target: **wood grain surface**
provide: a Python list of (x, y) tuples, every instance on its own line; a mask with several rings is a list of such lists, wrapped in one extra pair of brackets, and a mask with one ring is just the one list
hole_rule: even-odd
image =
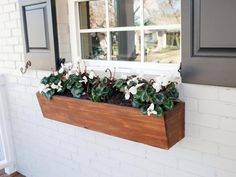
[(148, 116), (141, 113), (139, 109), (127, 107), (104, 103), (98, 103), (87, 100), (78, 99), (62, 96), (55, 96), (49, 101), (43, 96), (39, 93), (37, 93), (37, 97), (44, 117), (54, 120), (100, 132), (110, 135), (153, 146), (165, 149), (168, 149), (179, 141), (184, 137), (184, 110), (185, 106), (183, 102), (178, 103), (172, 111), (165, 112), (164, 116), (160, 118), (156, 118), (155, 116)]

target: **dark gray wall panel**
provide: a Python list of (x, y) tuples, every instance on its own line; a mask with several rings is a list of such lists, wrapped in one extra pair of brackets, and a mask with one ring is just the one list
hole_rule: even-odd
[(235, 17), (236, 19), (236, 1), (228, 0), (223, 0), (224, 3), (222, 3), (222, 0), (201, 0), (200, 13), (200, 22), (201, 32), (200, 30), (201, 37), (200, 41), (201, 47), (205, 47), (210, 48), (208, 47), (223, 48), (235, 48), (236, 46), (236, 37), (235, 32), (236, 22)]
[(236, 16), (236, 11), (234, 10), (236, 6), (236, 0), (182, 0), (182, 79), (184, 83), (192, 83), (236, 87), (236, 80), (234, 76), (236, 76), (236, 35), (234, 34), (236, 29), (236, 22), (231, 22)]

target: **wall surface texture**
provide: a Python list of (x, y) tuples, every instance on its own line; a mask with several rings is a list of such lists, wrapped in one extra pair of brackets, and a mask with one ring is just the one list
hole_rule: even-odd
[(236, 89), (230, 88), (183, 84), (181, 87), (182, 96), (186, 103), (186, 138), (168, 151), (109, 136), (57, 122), (49, 120), (43, 118), (35, 95), (40, 79), (48, 72), (38, 71), (29, 71), (24, 77), (20, 74), (19, 69), (23, 64), (23, 51), (17, 0), (0, 0), (0, 72), (5, 74), (7, 87), (8, 99), (14, 144), (17, 161), (17, 170), (28, 177), (236, 177)]

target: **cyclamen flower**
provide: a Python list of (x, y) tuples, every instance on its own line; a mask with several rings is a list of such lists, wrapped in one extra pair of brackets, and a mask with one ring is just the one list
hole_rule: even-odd
[(126, 85), (125, 90), (125, 99), (128, 100), (130, 99), (130, 93), (128, 88), (127, 87)]
[(65, 71), (67, 71), (71, 70), (73, 66), (71, 62), (63, 64), (61, 64), (61, 67), (58, 72), (60, 73), (58, 74), (61, 74)]
[(54, 71), (53, 74), (54, 76), (58, 76), (58, 72), (56, 71)]
[(153, 83), (152, 87), (153, 85), (153, 88), (157, 91), (155, 92), (159, 92), (162, 88), (161, 84), (156, 82), (154, 83)]
[(50, 90), (48, 83), (47, 85), (41, 84), (39, 87), (39, 92), (41, 93), (45, 92), (43, 93), (46, 93), (51, 90), (51, 88)]
[(127, 80), (126, 79), (129, 77), (127, 75), (123, 74), (121, 75), (121, 79)]
[(92, 70), (89, 74), (89, 79), (94, 79), (92, 78), (96, 77), (96, 75)]
[(85, 83), (85, 85), (88, 81), (87, 77), (85, 76), (83, 76), (83, 80), (78, 81), (81, 83)]
[(126, 86), (125, 89), (125, 98), (127, 101), (130, 97), (130, 94), (134, 95), (137, 94), (137, 89), (143, 85), (145, 84), (143, 83), (139, 84), (136, 84), (138, 85), (131, 87), (129, 90)]
[(54, 84), (54, 82), (51, 86), (51, 88), (56, 90), (59, 89), (59, 86)]
[(159, 76), (154, 79), (156, 83), (162, 86), (166, 87), (170, 82), (172, 80), (171, 77), (169, 77), (165, 75), (161, 75)]
[(157, 112), (153, 109), (155, 108), (153, 103), (150, 103), (152, 104), (148, 107), (147, 111), (147, 115), (150, 116), (152, 114), (157, 115)]

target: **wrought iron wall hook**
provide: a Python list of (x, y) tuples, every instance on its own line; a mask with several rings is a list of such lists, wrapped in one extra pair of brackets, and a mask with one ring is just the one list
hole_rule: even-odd
[(24, 74), (26, 73), (29, 68), (30, 66), (31, 68), (31, 61), (28, 60), (26, 63), (24, 69), (22, 66), (20, 69), (21, 73)]

